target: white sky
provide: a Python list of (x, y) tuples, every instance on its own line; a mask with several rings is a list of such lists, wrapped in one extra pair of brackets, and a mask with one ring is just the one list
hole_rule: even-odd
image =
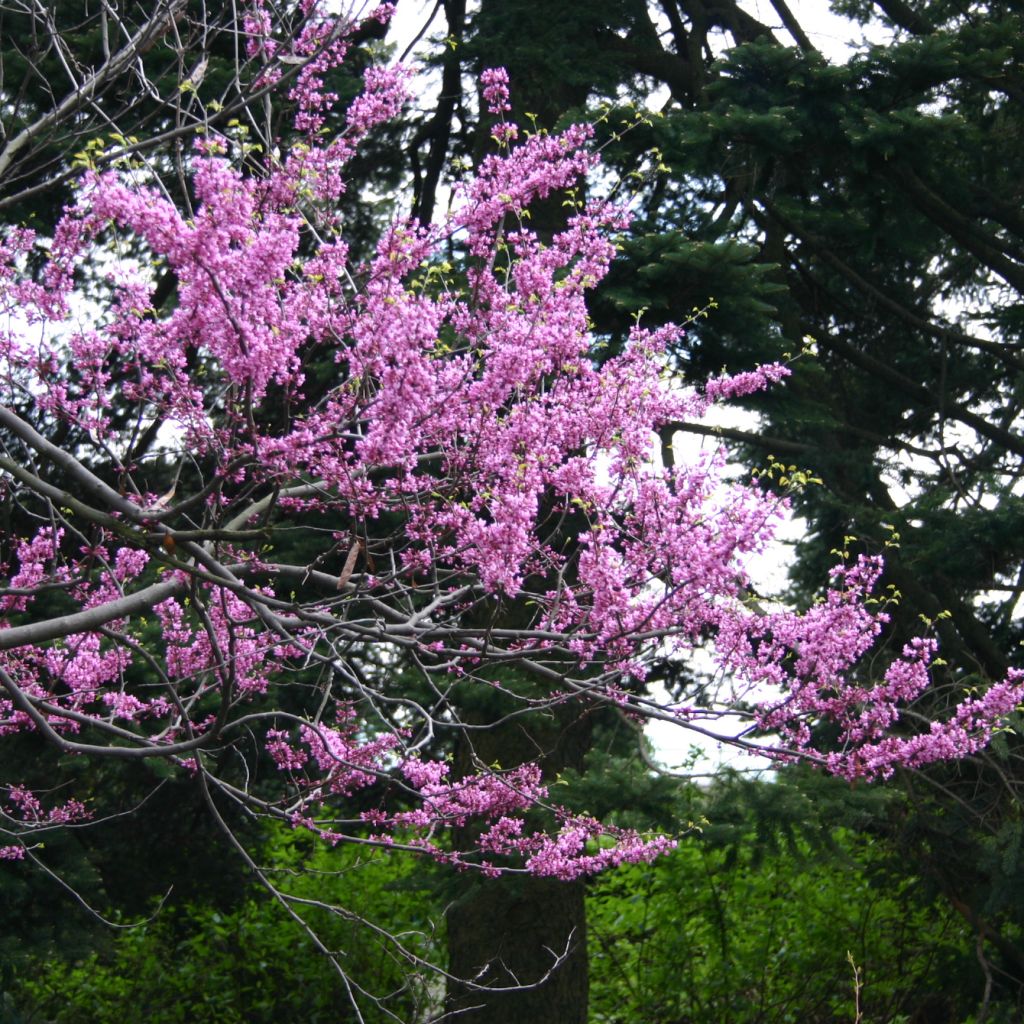
[[(827, 0), (788, 0), (788, 5), (798, 23), (808, 35), (811, 41), (830, 62), (841, 63), (845, 61), (851, 50), (859, 45), (864, 34), (860, 26), (846, 18), (832, 13)], [(740, 6), (764, 23), (776, 29), (780, 38), (791, 41), (791, 37), (781, 26), (781, 22), (769, 0), (742, 0)], [(878, 25), (868, 26), (867, 38), (871, 41), (882, 42), (887, 34)]]
[[(819, 50), (832, 62), (841, 63), (860, 42), (863, 34), (861, 28), (844, 17), (832, 13), (827, 0), (789, 0), (788, 4), (796, 19)], [(435, 0), (397, 0), (397, 8), (388, 40), (396, 43), (399, 56), (434, 14), (434, 19), (424, 36), (425, 40), (433, 33), (447, 30), (443, 15)], [(764, 23), (776, 30), (780, 38), (791, 41), (769, 0), (742, 0), (740, 6)], [(879, 43), (885, 39), (885, 32), (879, 26), (868, 26), (867, 38)]]

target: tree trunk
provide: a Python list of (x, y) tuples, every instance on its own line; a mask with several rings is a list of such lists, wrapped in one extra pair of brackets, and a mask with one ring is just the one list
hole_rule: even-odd
[(583, 883), (525, 876), (509, 876), (495, 879), (474, 878), (448, 910), (449, 969), (456, 976), (495, 989), (512, 987), (515, 991), (478, 991), (466, 984), (449, 986), (448, 1011), (459, 1011), (459, 1024), (587, 1024), (588, 968)]
[[(585, 1024), (587, 1017), (588, 981), (584, 884), (519, 874), (490, 879), (472, 871), (455, 879), (455, 895), (446, 912), (450, 973), (462, 982), (449, 985), (448, 1010), (466, 1011), (456, 1018), (462, 1024)], [(482, 763), (509, 769), (536, 759), (549, 781), (568, 768), (581, 771), (591, 743), (593, 715), (599, 712), (580, 701), (569, 701), (533, 715), (507, 719), (511, 702), (508, 695), (496, 690), (465, 716), (471, 724), (493, 723), (486, 729), (473, 729), (463, 733), (456, 752), (456, 774), (470, 774)], [(456, 831), (454, 838), (459, 849), (474, 849), (482, 826), (475, 825)]]
[[(446, 914), (450, 973), (462, 982), (450, 983), (446, 1008), (463, 1024), (586, 1024), (588, 1004), (588, 967), (583, 883), (519, 875), (491, 879), (468, 873), (456, 880), (456, 892)], [(555, 0), (545, 8), (525, 0), (483, 0), (475, 17), (469, 43), (479, 67), (506, 66), (511, 77), (512, 118), (528, 129), (552, 129), (565, 111), (585, 103), (591, 78), (581, 53), (575, 53), (571, 81), (552, 60), (557, 48), (544, 45), (549, 35), (563, 44), (566, 32), (592, 47), (593, 19), (584, 7), (567, 0)], [(463, 735), (456, 752), (457, 774), (473, 773), (480, 763), (510, 768), (536, 759), (549, 781), (566, 768), (582, 771), (591, 740), (591, 709), (580, 702), (566, 702), (551, 710), (495, 725), (520, 705), (509, 706), (496, 696), (495, 702), (464, 715), (465, 720), (489, 726)], [(567, 214), (561, 194), (533, 204), (530, 226), (545, 240), (566, 227)], [(476, 138), (477, 159), (493, 148), (486, 122)], [(465, 850), (474, 847), (477, 835), (469, 830), (455, 836), (456, 845)]]

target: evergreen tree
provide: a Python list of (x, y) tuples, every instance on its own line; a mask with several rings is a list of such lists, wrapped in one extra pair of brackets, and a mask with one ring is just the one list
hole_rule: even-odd
[[(624, 1), (599, 5), (482, 3), (459, 34), (467, 68), (500, 60), (510, 68), (514, 92), (543, 125), (590, 116), (604, 133), (605, 156), (637, 190), (635, 230), (592, 309), (599, 330), (621, 337), (634, 315), (678, 321), (713, 304), (676, 353), (681, 368), (695, 380), (724, 366), (739, 371), (761, 360), (792, 359), (793, 379), (750, 403), (760, 416), (758, 429), (715, 429), (746, 462), (778, 480), (793, 465), (820, 481), (794, 495), (795, 510), (809, 523), (792, 566), (793, 593), (811, 600), (813, 582), (839, 551), (885, 552), (892, 619), (876, 674), (927, 618), (940, 637), (945, 667), (936, 673), (931, 713), (937, 716), (963, 691), (1001, 677), (1023, 639), (1018, 604), (1024, 584), (1024, 535), (1020, 486), (1024, 240), (1020, 215), (1022, 19), (1016, 3), (838, 2), (853, 43), (868, 26), (885, 44), (860, 43), (845, 61), (825, 57), (782, 0), (758, 19), (733, 2), (670, 0), (653, 4)], [(889, 835), (975, 929), (998, 962), (998, 986), (1023, 982), (1019, 851), (1021, 767), (1017, 739), (1010, 733), (989, 757), (903, 779), (913, 810)], [(699, 686), (685, 667), (674, 669), (679, 686)], [(658, 114), (639, 116), (625, 101), (654, 105)]]

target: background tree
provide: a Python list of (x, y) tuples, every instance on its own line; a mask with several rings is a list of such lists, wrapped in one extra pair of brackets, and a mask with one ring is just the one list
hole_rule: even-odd
[[(697, 295), (676, 292), (676, 275), (696, 283), (702, 263), (716, 277), (722, 264), (739, 270), (747, 301), (706, 278), (705, 285), (727, 312), (694, 330), (686, 357), (694, 371), (783, 346), (794, 352), (812, 338), (817, 356), (798, 365), (791, 386), (761, 406), (764, 427), (755, 435), (737, 436), (755, 466), (771, 454), (810, 469), (825, 485), (803, 491), (796, 504), (811, 526), (799, 549), (794, 581), (799, 588), (847, 535), (878, 551), (895, 532), (900, 546), (887, 556), (888, 583), (904, 596), (891, 628), (891, 651), (899, 648), (920, 612), (937, 620), (948, 669), (936, 682), (936, 706), (959, 689), (999, 675), (1019, 645), (1020, 517), (1019, 324), (1019, 229), (1004, 202), (1020, 188), (1008, 176), (1013, 119), (1019, 14), (1008, 8), (953, 13), (932, 5), (864, 7), (850, 12), (885, 19), (895, 38), (885, 47), (865, 47), (841, 69), (825, 62), (807, 45), (787, 50), (762, 35), (738, 46), (711, 69), (700, 98), (653, 129), (673, 169), (651, 188), (652, 231), (634, 280), (672, 282), (659, 301), (677, 310)], [(896, 837), (924, 874), (933, 875), (953, 904), (989, 943), (1006, 983), (1021, 984), (1021, 952), (1003, 933), (1017, 934), (1019, 775), (1015, 742), (993, 760), (908, 781), (917, 810)], [(632, 283), (614, 297), (629, 304)], [(747, 314), (729, 324), (733, 307)]]

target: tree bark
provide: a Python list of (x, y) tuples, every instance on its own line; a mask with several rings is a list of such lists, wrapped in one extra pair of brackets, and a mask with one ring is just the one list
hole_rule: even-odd
[(583, 883), (527, 876), (511, 876), (495, 879), (473, 879), (448, 910), (449, 968), (454, 975), (496, 989), (522, 986), (514, 991), (480, 991), (464, 984), (450, 986), (447, 1009), (459, 1012), (458, 1021), (471, 1024), (586, 1024), (588, 999), (588, 970)]
[[(587, 1024), (588, 976), (584, 883), (520, 874), (494, 878), (465, 874), (456, 881), (456, 894), (446, 913), (450, 973), (461, 981), (449, 984), (448, 1011), (457, 1011), (459, 1024)], [(455, 756), (458, 775), (471, 773), (475, 763), (498, 764), (507, 769), (537, 759), (549, 781), (567, 768), (582, 770), (591, 742), (591, 715), (580, 701), (572, 701), (538, 714), (494, 724), (509, 707), (491, 706), (472, 716), (481, 723), (491, 720), (487, 729), (464, 733)], [(464, 850), (474, 848), (480, 827), (457, 831), (455, 844)]]

